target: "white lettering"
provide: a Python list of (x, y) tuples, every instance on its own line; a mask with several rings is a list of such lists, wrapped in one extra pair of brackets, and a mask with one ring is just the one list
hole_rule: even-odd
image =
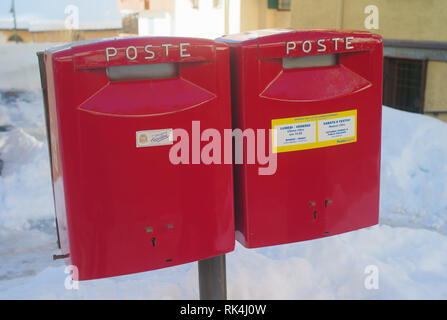
[[(310, 52), (312, 48), (312, 44), (311, 42), (307, 40), (308, 41), (304, 41), (302, 45), (302, 48), (303, 52), (308, 53)], [(307, 44), (307, 49), (306, 47)]]
[(166, 52), (165, 50), (166, 57), (168, 57), (169, 53), (169, 47), (173, 46), (171, 45), (173, 44), (163, 44), (160, 46), (165, 47)]
[(326, 45), (322, 42), (324, 42), (324, 39), (321, 39), (317, 41), (317, 43), (320, 48), (316, 50), (319, 52), (323, 52), (327, 50), (327, 49)]
[(113, 47), (110, 47), (106, 48), (106, 59), (108, 63), (110, 61), (110, 57), (113, 57), (117, 55), (117, 49)]
[(186, 48), (183, 47), (188, 46), (190, 46), (190, 43), (181, 43), (180, 46), (180, 57), (190, 57), (190, 54), (188, 53), (186, 53)]
[(286, 45), (286, 54), (288, 55), (290, 51), (295, 49), (296, 47), (296, 43), (294, 42), (287, 42)]
[(379, 29), (379, 10), (377, 6), (375, 5), (369, 5), (365, 7), (364, 12), (366, 14), (370, 14), (365, 18), (364, 22), (364, 25), (366, 29)]
[(65, 7), (65, 11), (64, 11), (67, 16), (65, 19), (64, 23), (66, 28), (70, 30), (77, 29), (79, 29), (79, 9), (77, 6), (73, 5), (68, 5)]
[[(319, 39), (315, 41), (317, 46), (316, 51), (319, 52), (327, 52), (327, 45), (326, 41), (332, 41), (334, 45), (334, 51), (341, 50), (341, 49), (346, 50), (351, 50), (355, 49), (355, 48), (352, 42), (356, 38), (352, 37), (339, 38), (325, 39)], [(313, 48), (313, 44), (312, 40), (304, 40), (301, 45), (301, 51), (304, 53), (310, 53)], [(290, 42), (286, 42), (286, 55), (289, 55), (292, 51), (296, 49), (296, 42), (292, 41), (288, 41)], [(338, 46), (340, 41), (344, 41), (344, 48)]]
[(338, 50), (338, 41), (343, 39), (337, 38), (333, 38), (331, 39), (334, 43), (334, 50)]
[(370, 290), (378, 290), (379, 288), (379, 270), (377, 266), (375, 265), (369, 265), (365, 268), (364, 273), (368, 275), (365, 277), (364, 284), (365, 289)]
[[(128, 46), (130, 47), (126, 48), (126, 55), (127, 59), (131, 60), (135, 60), (137, 57), (138, 56), (137, 49), (135, 46)], [(129, 51), (132, 50), (134, 51), (134, 55), (132, 56), (129, 55)]]
[(354, 49), (354, 47), (351, 43), (351, 41), (355, 38), (353, 37), (346, 37), (345, 42), (345, 47), (347, 50)]
[[(126, 59), (131, 60), (131, 61), (136, 60), (139, 56), (139, 49), (135, 46), (130, 46), (125, 49), (125, 53)], [(157, 55), (156, 51), (153, 51), (153, 45), (149, 44), (144, 47), (144, 52), (148, 55), (144, 56), (144, 60), (150, 60), (155, 59), (156, 55)], [(192, 55), (188, 51), (188, 47), (192, 44), (188, 43), (180, 43), (179, 48), (179, 54), (180, 58), (190, 57)], [(105, 49), (106, 57), (106, 62), (110, 62), (111, 58), (118, 56), (118, 50), (114, 47), (109, 47)], [(160, 46), (164, 48), (165, 57), (169, 57), (169, 48), (175, 45), (171, 44), (161, 44)]]
[(147, 60), (154, 59), (155, 55), (156, 54), (152, 51), (148, 49), (152, 47), (152, 45), (146, 45), (145, 48), (145, 52), (149, 54), (149, 56), (146, 56), (145, 59)]
[(78, 290), (79, 288), (79, 272), (77, 267), (73, 265), (69, 265), (65, 267), (64, 272), (64, 273), (69, 274), (66, 278), (64, 282), (64, 285), (67, 290)]

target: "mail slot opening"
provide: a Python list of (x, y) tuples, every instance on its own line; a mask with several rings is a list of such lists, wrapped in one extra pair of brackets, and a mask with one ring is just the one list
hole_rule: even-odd
[(119, 66), (107, 67), (107, 75), (111, 81), (134, 81), (155, 79), (172, 78), (178, 77), (178, 63), (159, 63), (157, 64), (147, 64), (124, 66)]
[(291, 69), (308, 68), (321, 67), (334, 66), (338, 64), (338, 54), (326, 54), (324, 55), (303, 56), (295, 57), (284, 57), (282, 60), (283, 65), (283, 69)]

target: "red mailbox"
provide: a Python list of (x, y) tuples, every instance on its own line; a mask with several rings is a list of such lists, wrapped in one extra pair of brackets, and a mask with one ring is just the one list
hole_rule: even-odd
[(222, 132), (226, 128), (231, 128), (229, 49), (225, 44), (203, 39), (185, 38), (141, 37), (88, 42), (56, 48), (45, 52), (45, 62), (47, 77), (54, 187), (60, 238), (63, 254), (70, 254), (68, 263), (77, 266), (80, 280), (85, 280), (139, 272), (181, 264), (227, 253), (234, 248), (233, 179), (232, 165), (173, 164), (168, 156), (175, 141), (175, 129), (180, 128), (191, 135), (192, 121), (199, 121), (202, 129), (212, 128)]
[(233, 126), (243, 129), (274, 129), (271, 150), (277, 154), (277, 171), (271, 175), (259, 175), (258, 167), (248, 164), (235, 166), (235, 177), (236, 239), (248, 248), (281, 244), (324, 237), (378, 224), (379, 198), (382, 79), (382, 38), (367, 32), (355, 32), (311, 30), (307, 31), (281, 30), (261, 30), (241, 34), (225, 36), (217, 40), (230, 44), (232, 88)]

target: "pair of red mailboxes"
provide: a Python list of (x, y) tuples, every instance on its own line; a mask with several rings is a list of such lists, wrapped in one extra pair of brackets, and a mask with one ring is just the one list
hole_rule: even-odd
[[(74, 44), (45, 51), (54, 195), (62, 251), (78, 269), (80, 280), (108, 277), (166, 267), (221, 255), (233, 250), (235, 237), (248, 248), (281, 244), (329, 236), (373, 225), (378, 221), (381, 125), (382, 41), (380, 37), (366, 32), (263, 30), (210, 40), (189, 38), (151, 37), (117, 39)], [(267, 164), (247, 161), (262, 148), (274, 163), (269, 173), (260, 174), (260, 168)], [(234, 164), (231, 134), (238, 130), (242, 133), (242, 163)], [(215, 161), (204, 164), (203, 154), (211, 144), (215, 148), (207, 155)]]

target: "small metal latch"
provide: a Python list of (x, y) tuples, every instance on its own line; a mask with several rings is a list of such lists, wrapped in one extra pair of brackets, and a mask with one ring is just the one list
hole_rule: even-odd
[(71, 255), (67, 254), (63, 254), (61, 255), (53, 255), (53, 260), (64, 259), (69, 257)]

